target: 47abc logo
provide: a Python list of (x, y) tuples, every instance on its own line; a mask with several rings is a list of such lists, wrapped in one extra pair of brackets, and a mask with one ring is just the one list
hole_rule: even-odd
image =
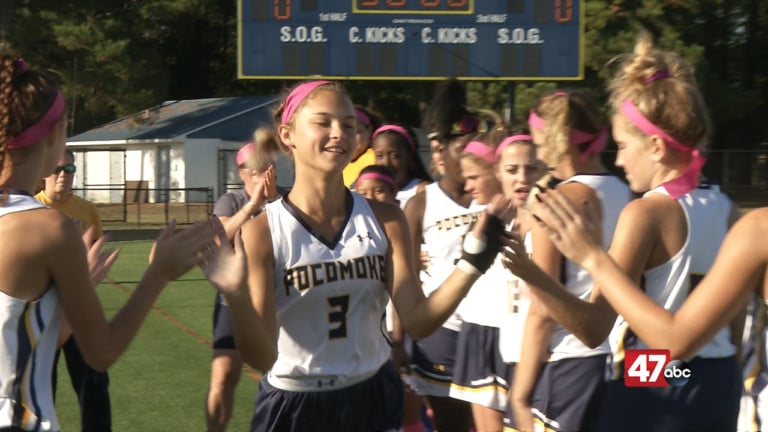
[(625, 386), (632, 387), (665, 387), (670, 386), (679, 387), (685, 385), (691, 377), (692, 372), (688, 364), (681, 360), (670, 360), (670, 350), (656, 350), (647, 349), (643, 350), (625, 350), (624, 379)]

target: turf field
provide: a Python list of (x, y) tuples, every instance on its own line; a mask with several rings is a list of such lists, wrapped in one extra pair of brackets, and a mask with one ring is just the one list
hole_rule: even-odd
[[(137, 336), (124, 354), (109, 371), (114, 432), (137, 431), (205, 431), (204, 402), (209, 380), (211, 352), (210, 345), (214, 291), (197, 268), (170, 284), (161, 295)], [(99, 285), (97, 290), (108, 317), (112, 316), (125, 301), (129, 292), (135, 287), (145, 267), (151, 241), (109, 243), (121, 250), (121, 254), (106, 280)], [(229, 431), (248, 430), (257, 388), (258, 374), (248, 368), (243, 374), (235, 396), (235, 408)], [(59, 364), (59, 381), (57, 395), (57, 412), (63, 431), (80, 431), (78, 407), (62, 355)]]

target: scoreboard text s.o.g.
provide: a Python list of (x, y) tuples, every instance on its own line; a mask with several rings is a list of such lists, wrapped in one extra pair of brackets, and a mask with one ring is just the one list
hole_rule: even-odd
[(583, 0), (238, 0), (238, 30), (239, 34), (238, 73), (240, 78), (304, 79), (310, 77), (323, 77), (332, 79), (439, 80), (449, 76), (475, 80), (575, 80), (583, 77)]

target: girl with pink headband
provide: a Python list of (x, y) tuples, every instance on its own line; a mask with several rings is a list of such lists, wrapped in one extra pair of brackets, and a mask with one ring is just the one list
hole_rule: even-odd
[[(565, 247), (572, 234), (553, 225), (552, 209), (561, 209), (566, 201), (583, 202), (572, 197), (562, 198), (560, 193), (543, 193), (541, 199), (548, 205), (538, 205), (533, 212), (547, 223), (540, 227), (570, 258), (590, 272), (597, 284), (590, 297), (576, 298), (565, 291), (556, 280), (547, 279), (525, 260), (510, 254), (511, 267), (526, 279), (554, 317), (581, 339), (594, 344), (608, 336), (611, 347), (610, 377), (600, 408), (597, 430), (654, 431), (690, 430), (713, 431), (736, 430), (741, 388), (739, 367), (736, 359), (745, 310), (720, 297), (718, 291), (730, 285), (730, 279), (709, 293), (711, 304), (729, 305), (729, 312), (707, 318), (697, 314), (694, 322), (718, 322), (707, 330), (706, 344), (700, 334), (695, 348), (679, 349), (678, 332), (664, 326), (659, 318), (679, 309), (704, 274), (709, 273), (716, 253), (737, 215), (736, 207), (716, 187), (698, 181), (703, 161), (697, 148), (707, 142), (710, 125), (706, 107), (696, 86), (692, 67), (677, 54), (657, 49), (647, 32), (639, 36), (633, 52), (621, 56), (616, 75), (609, 86), (614, 138), (618, 146), (616, 165), (623, 168), (632, 191), (644, 194), (628, 205), (620, 214), (608, 255), (626, 275), (617, 278), (614, 266), (601, 259), (591, 260), (595, 255), (606, 256), (605, 252), (596, 252), (594, 239), (584, 240), (586, 247), (576, 253)], [(671, 358), (687, 361), (693, 377), (682, 387), (629, 387), (622, 381), (627, 371), (638, 370), (638, 364), (628, 364), (627, 349), (671, 349)], [(631, 287), (627, 279), (635, 284), (642, 282), (642, 289)], [(599, 207), (589, 204), (594, 215)]]
[[(522, 338), (523, 343), (513, 382), (510, 414), (517, 430), (532, 431), (534, 423), (564, 431), (590, 429), (596, 420), (594, 407), (599, 401), (605, 360), (610, 351), (604, 336), (594, 341), (582, 339), (565, 325), (567, 318), (550, 309), (537, 295), (538, 291), (533, 289), (533, 302), (527, 313)], [(557, 189), (578, 202), (588, 202), (602, 211), (604, 247), (608, 248), (620, 210), (630, 201), (631, 194), (625, 183), (608, 172), (601, 160), (605, 128), (598, 105), (582, 91), (558, 91), (543, 96), (531, 112), (529, 123), (532, 138), (538, 149), (538, 157), (544, 160), (550, 168), (552, 177), (558, 179)], [(589, 298), (595, 286), (588, 274), (559, 253), (545, 231), (534, 224), (531, 232), (529, 249), (533, 260), (552, 278), (563, 282), (564, 290), (575, 297)]]
[(381, 165), (369, 165), (363, 169), (357, 178), (354, 183), (354, 190), (369, 199), (392, 204), (398, 204), (396, 196), (397, 190), (392, 171), (388, 167)]
[(432, 181), (418, 153), (418, 143), (413, 132), (408, 127), (398, 124), (384, 124), (375, 130), (372, 135), (372, 149), (374, 153), (376, 164), (387, 166), (392, 169), (398, 192), (397, 198), (403, 208), (408, 200)]
[(265, 373), (260, 385), (251, 426), (252, 431), (383, 431), (400, 429), (402, 421), (402, 383), (391, 359), (392, 349), (380, 326), (387, 302), (391, 297), (404, 329), (416, 340), (430, 334), (451, 314), (479, 274), (487, 268), (500, 247), (500, 223), (495, 215), (503, 216), (508, 206), (503, 200), (482, 215), (468, 239), (466, 249), (449, 278), (429, 297), (425, 297), (418, 284), (406, 218), (398, 207), (369, 200), (346, 189), (341, 175), (355, 148), (356, 117), (351, 100), (339, 82), (313, 81), (299, 84), (291, 90), (276, 111), (277, 135), (296, 163), (293, 188), (283, 197), (266, 205), (264, 211), (243, 225), (242, 234), (249, 283), (223, 292), (232, 314), (237, 344), (246, 362)]
[(136, 334), (154, 302), (168, 282), (184, 274), (197, 263), (203, 263), (206, 271), (217, 271), (222, 261), (206, 259), (218, 256), (220, 249), (213, 237), (223, 229), (217, 220), (200, 222), (180, 233), (175, 233), (175, 222), (168, 226), (157, 239), (149, 265), (124, 306), (107, 321), (94, 288), (106, 275), (118, 256), (118, 251), (101, 250), (106, 242), (104, 235), (94, 242), (94, 231), (89, 229), (81, 238), (80, 226), (61, 213), (39, 203), (32, 195), (43, 178), (51, 174), (66, 149), (66, 110), (63, 96), (53, 76), (28, 67), (23, 59), (0, 52), (0, 228), (5, 253), (0, 261), (0, 326), (3, 330), (0, 351), (3, 363), (0, 379), (0, 430), (27, 431), (59, 431), (52, 390), (54, 359), (63, 320), (67, 321), (86, 362), (94, 369), (104, 372), (120, 357)]
[[(520, 315), (508, 305), (517, 302), (517, 278), (511, 275), (497, 258), (462, 302), (458, 310), (462, 320), (456, 345), (455, 362), (450, 390), (450, 397), (470, 403), (476, 430), (489, 431), (502, 431), (513, 367), (502, 359), (500, 350), (501, 338), (501, 327), (510, 314)], [(530, 141), (530, 136), (511, 135), (503, 124), (487, 132), (474, 136), (464, 148), (460, 161), (462, 174), (465, 180), (465, 187), (478, 205), (485, 205), (504, 191), (504, 195), (515, 204), (516, 213), (514, 221), (506, 221), (508, 229), (521, 224), (518, 216), (525, 201), (518, 196), (525, 190), (524, 197), (538, 179), (539, 166), (536, 162), (536, 149)]]

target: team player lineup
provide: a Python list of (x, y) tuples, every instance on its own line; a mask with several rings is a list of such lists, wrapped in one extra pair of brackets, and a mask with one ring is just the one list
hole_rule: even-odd
[[(238, 153), (238, 165), (245, 187), (230, 210), (179, 233), (170, 225), (159, 237), (142, 282), (119, 315), (106, 322), (91, 287), (110, 270), (118, 254), (103, 250), (104, 240), (83, 246), (78, 228), (63, 216), (49, 237), (63, 242), (49, 246), (65, 256), (64, 243), (78, 252), (68, 260), (78, 276), (64, 274), (61, 263), (35, 267), (49, 278), (29, 277), (35, 288), (6, 293), (1, 300), (12, 307), (5, 323), (20, 319), (20, 305), (40, 300), (43, 337), (31, 382), (41, 400), (37, 407), (0, 409), (0, 430), (59, 430), (49, 381), (61, 314), (71, 323), (86, 361), (104, 370), (121, 355), (163, 286), (197, 264), (217, 291), (217, 308), (226, 308), (228, 344), (214, 347), (214, 361), (220, 354), (265, 372), (254, 401), (250, 431), (469, 431), (758, 430), (766, 415), (761, 371), (754, 372), (766, 348), (758, 340), (764, 333), (767, 252), (755, 239), (766, 230), (768, 214), (763, 208), (741, 217), (727, 197), (700, 177), (710, 120), (690, 68), (671, 53), (659, 50), (644, 33), (609, 87), (611, 118), (603, 118), (602, 107), (579, 91), (564, 88), (542, 94), (531, 109), (525, 128), (510, 128), (497, 113), (468, 105), (458, 80), (440, 82), (422, 123), (433, 153), (430, 173), (418, 157), (418, 139), (409, 127), (382, 119), (376, 126), (355, 106), (340, 81), (304, 81), (285, 91), (266, 132), (270, 145)], [(0, 184), (7, 196), (0, 206), (0, 231), (26, 213), (25, 227), (37, 230), (51, 210), (31, 199), (35, 182), (54, 173), (64, 152), (63, 97), (54, 82), (15, 56), (3, 55), (0, 76), (35, 82), (40, 92), (31, 92), (37, 114), (0, 92), (0, 102), (16, 123), (0, 124), (0, 152), (18, 162)], [(218, 393), (213, 372), (207, 407), (208, 430), (225, 430), (232, 403)], [(288, 154), (296, 168), (295, 182), (288, 190), (275, 190), (273, 164), (277, 153)], [(625, 170), (626, 183), (608, 173), (600, 158), (610, 133), (619, 147), (617, 166)], [(374, 162), (357, 171), (349, 188), (343, 173), (358, 151), (358, 140)], [(745, 329), (747, 350), (739, 347), (747, 302), (753, 305), (753, 328)], [(30, 91), (8, 78), (0, 87), (19, 94)], [(748, 352), (747, 386), (743, 385), (740, 352)], [(14, 262), (42, 262), (42, 249), (33, 257), (20, 257)], [(21, 405), (20, 395), (5, 390), (4, 397)], [(690, 108), (683, 117), (671, 100)], [(729, 279), (729, 266), (744, 273)], [(87, 299), (77, 306), (74, 293)]]

